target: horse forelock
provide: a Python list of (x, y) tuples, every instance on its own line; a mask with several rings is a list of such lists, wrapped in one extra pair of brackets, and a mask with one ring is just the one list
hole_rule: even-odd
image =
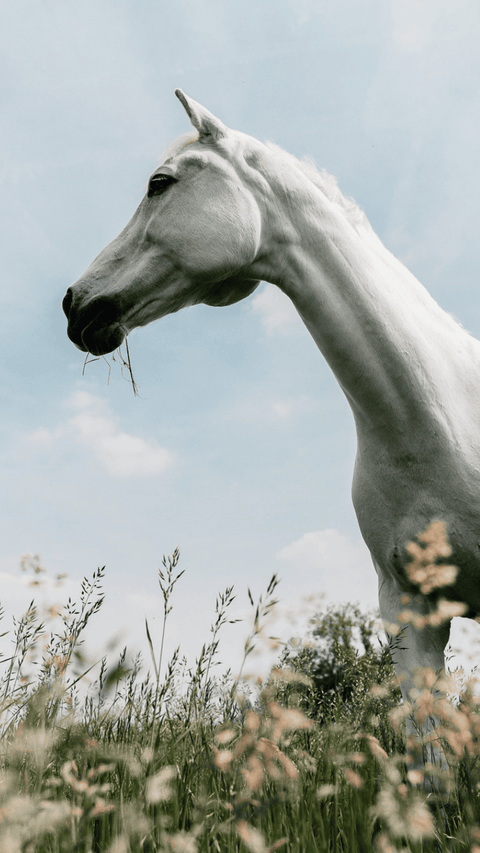
[(197, 130), (191, 130), (178, 137), (170, 143), (164, 151), (161, 158), (161, 163), (176, 156), (185, 148), (189, 145), (197, 141), (199, 137)]

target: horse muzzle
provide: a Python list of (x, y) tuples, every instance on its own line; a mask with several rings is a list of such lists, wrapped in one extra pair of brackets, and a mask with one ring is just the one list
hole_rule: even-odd
[(62, 304), (63, 309), (68, 321), (67, 335), (79, 350), (98, 356), (104, 355), (113, 351), (119, 347), (126, 336), (127, 331), (118, 320), (118, 300), (105, 296), (85, 300), (80, 292), (71, 287), (67, 291)]

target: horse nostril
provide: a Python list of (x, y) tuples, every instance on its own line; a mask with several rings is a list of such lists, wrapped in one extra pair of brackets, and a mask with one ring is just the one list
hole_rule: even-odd
[(70, 309), (73, 299), (73, 295), (70, 287), (67, 291), (62, 303), (63, 310), (68, 319), (69, 316)]

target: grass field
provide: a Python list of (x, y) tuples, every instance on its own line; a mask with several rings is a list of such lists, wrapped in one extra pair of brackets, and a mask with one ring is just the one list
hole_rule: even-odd
[[(191, 669), (183, 667), (178, 650), (170, 661), (163, 661), (163, 647), (152, 650), (151, 672), (144, 675), (138, 660), (128, 665), (125, 652), (112, 667), (104, 657), (99, 673), (86, 692), (79, 689), (86, 679), (80, 641), (102, 605), (102, 570), (83, 582), (79, 603), (68, 602), (52, 625), (42, 623), (34, 605), (14, 624), (12, 655), (4, 658), (1, 691), (0, 853), (126, 853), (130, 851), (191, 853), (283, 850), (287, 853), (370, 853), (374, 851), (464, 851), (480, 853), (480, 704), (470, 684), (457, 704), (432, 699), (430, 673), (426, 672), (418, 688), (417, 714), (419, 721), (434, 710), (441, 723), (436, 736), (442, 737), (450, 770), (427, 766), (427, 787), (422, 774), (405, 763), (404, 721), (412, 709), (398, 703), (398, 689), (389, 675), (376, 684), (368, 667), (359, 662), (348, 698), (334, 690), (317, 700), (314, 714), (308, 676), (298, 668), (279, 665), (255, 691), (239, 677), (213, 675), (222, 630), (233, 598), (231, 587), (217, 598), (211, 637)], [(275, 602), (276, 578), (253, 609), (252, 628), (245, 645), (246, 659), (260, 637)], [(177, 552), (165, 560), (159, 577), (164, 603), (164, 635), (180, 575)], [(439, 785), (442, 794), (427, 793)]]

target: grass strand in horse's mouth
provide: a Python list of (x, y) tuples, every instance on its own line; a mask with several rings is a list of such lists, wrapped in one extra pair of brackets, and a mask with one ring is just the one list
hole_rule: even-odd
[[(124, 340), (126, 351), (126, 359), (123, 355), (121, 345), (112, 353), (112, 361), (116, 363), (120, 363), (122, 377), (131, 383), (134, 394), (137, 398), (139, 395), (138, 386), (134, 378), (133, 373), (127, 337)], [(101, 359), (107, 364), (108, 368), (107, 384), (109, 384), (112, 366), (105, 355), (99, 356), (94, 356), (88, 351), (84, 361), (82, 372), (82, 376), (84, 376), (86, 366)], [(129, 374), (125, 377), (125, 371)]]

